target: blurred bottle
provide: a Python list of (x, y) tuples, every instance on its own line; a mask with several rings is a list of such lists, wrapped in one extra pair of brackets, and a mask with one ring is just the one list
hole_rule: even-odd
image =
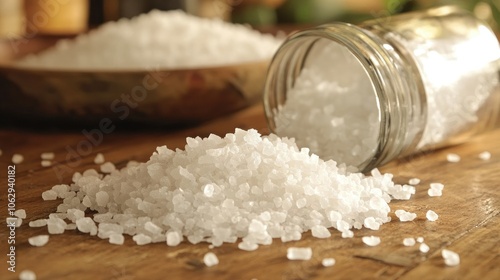
[(25, 0), (25, 10), (28, 33), (33, 34), (67, 35), (80, 33), (87, 30), (88, 24), (89, 2), (88, 0)]
[(21, 36), (24, 32), (25, 28), (24, 21), (23, 4), (23, 0), (0, 0), (0, 38), (13, 38)]

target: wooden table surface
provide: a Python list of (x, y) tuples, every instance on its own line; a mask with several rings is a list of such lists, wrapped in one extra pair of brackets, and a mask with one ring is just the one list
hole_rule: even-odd
[[(6, 195), (7, 168), (14, 153), (24, 154), (24, 163), (16, 165), (16, 208), (26, 209), (28, 217), (15, 233), (16, 273), (7, 271), (7, 246), (8, 232), (5, 227), (0, 228), (1, 260), (0, 279), (18, 279), (19, 272), (25, 269), (33, 270), (39, 279), (289, 279), (500, 279), (500, 144), (500, 130), (481, 135), (469, 143), (389, 164), (381, 171), (394, 173), (397, 183), (404, 183), (415, 176), (423, 180), (410, 201), (395, 201), (390, 204), (392, 210), (401, 209), (417, 213), (418, 217), (412, 222), (401, 223), (392, 212), (393, 221), (382, 226), (379, 231), (355, 230), (355, 238), (342, 240), (338, 231), (332, 229), (332, 238), (317, 239), (306, 233), (301, 241), (286, 243), (276, 240), (269, 246), (262, 246), (254, 252), (239, 251), (236, 244), (225, 244), (212, 250), (219, 257), (220, 265), (206, 268), (202, 261), (203, 255), (210, 250), (207, 244), (190, 245), (185, 242), (174, 248), (161, 243), (138, 246), (128, 236), (124, 246), (110, 245), (108, 241), (74, 231), (67, 231), (61, 235), (52, 235), (48, 244), (43, 247), (34, 247), (28, 244), (28, 237), (47, 233), (46, 227), (30, 228), (27, 222), (42, 218), (55, 211), (59, 201), (42, 201), (41, 193), (60, 183), (69, 183), (73, 172), (97, 167), (92, 160), (99, 151), (110, 161), (122, 166), (129, 160), (146, 161), (157, 146), (165, 144), (171, 148), (184, 147), (186, 136), (207, 136), (211, 133), (222, 135), (237, 128), (255, 128), (264, 133), (268, 132), (261, 105), (257, 105), (235, 114), (197, 127), (174, 131), (130, 131), (120, 130), (104, 135), (102, 144), (92, 147), (92, 152), (78, 160), (70, 157), (72, 164), (66, 161), (70, 150), (86, 139), (81, 132), (4, 128), (0, 128), (0, 148), (4, 152), (0, 158), (1, 204), (1, 219), (7, 216)], [(308, 261), (289, 261), (286, 257), (286, 249), (291, 246), (309, 246), (313, 248), (313, 258)], [(430, 247), (428, 254), (419, 253), (418, 246), (406, 247), (402, 245), (402, 238), (422, 236)], [(446, 267), (441, 256), (443, 247), (460, 253), (461, 263), (458, 267)], [(440, 182), (445, 185), (443, 197), (428, 197), (427, 190), (430, 182)], [(51, 167), (40, 167), (41, 152), (55, 152), (57, 164)], [(362, 243), (361, 236), (378, 235), (383, 240), (378, 247), (368, 247)], [(451, 152), (459, 154), (463, 159), (457, 163), (448, 163), (445, 156)], [(426, 221), (425, 214), (430, 208), (440, 215), (436, 222)], [(332, 256), (338, 262), (332, 267), (322, 267), (321, 259)], [(478, 154), (486, 149), (492, 153), (491, 161), (479, 160)]]

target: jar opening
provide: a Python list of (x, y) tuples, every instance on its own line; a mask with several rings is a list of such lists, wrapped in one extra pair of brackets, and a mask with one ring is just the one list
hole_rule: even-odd
[(332, 39), (319, 36), (303, 36), (299, 35), (285, 43), (275, 58), (270, 70), (270, 75), (278, 75), (274, 77), (269, 77), (266, 93), (274, 92), (273, 97), (268, 96), (265, 100), (266, 111), (271, 129), (280, 136), (295, 138), (299, 147), (306, 147), (326, 160), (331, 159), (361, 169), (376, 157), (382, 125), (382, 116), (376, 86), (368, 70), (369, 66), (364, 62), (361, 57), (346, 46)]

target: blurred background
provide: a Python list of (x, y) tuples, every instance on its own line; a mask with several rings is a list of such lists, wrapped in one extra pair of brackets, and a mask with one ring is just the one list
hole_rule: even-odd
[(441, 5), (451, 4), (460, 6), (473, 12), (478, 17), (486, 21), (497, 30), (500, 22), (500, 0), (338, 0), (168, 0), (19, 0), (0, 0), (0, 38), (6, 38), (27, 37), (32, 34), (49, 35), (66, 35), (77, 34), (107, 21), (116, 20), (123, 17), (129, 18), (154, 9), (166, 10), (181, 9), (191, 14), (203, 17), (219, 18), (237, 23), (245, 23), (264, 30), (269, 27), (284, 26), (311, 26), (332, 21), (340, 21), (356, 23), (368, 19)]

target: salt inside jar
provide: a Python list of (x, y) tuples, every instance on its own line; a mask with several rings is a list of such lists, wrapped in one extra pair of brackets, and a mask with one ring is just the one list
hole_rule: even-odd
[(451, 6), (437, 8), (368, 21), (357, 26), (344, 23), (334, 23), (299, 32), (289, 37), (279, 49), (270, 66), (264, 93), (265, 110), (271, 130), (281, 136), (294, 137), (298, 145), (307, 147), (325, 159), (333, 159), (366, 171), (394, 159), (418, 152), (463, 142), (477, 134), (491, 129), (498, 123), (500, 106), (499, 80), (498, 75), (500, 51), (496, 36), (489, 27), (468, 12)]

